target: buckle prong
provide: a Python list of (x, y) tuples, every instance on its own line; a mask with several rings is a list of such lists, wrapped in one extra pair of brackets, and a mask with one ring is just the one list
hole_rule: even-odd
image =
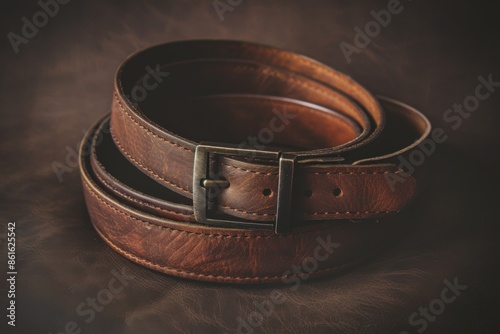
[(202, 179), (201, 182), (201, 186), (205, 188), (220, 188), (224, 189), (229, 187), (230, 184), (229, 181), (225, 180), (215, 179)]

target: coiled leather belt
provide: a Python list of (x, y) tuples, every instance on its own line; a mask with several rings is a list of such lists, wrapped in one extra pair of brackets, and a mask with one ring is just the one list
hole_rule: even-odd
[[(98, 233), (116, 251), (139, 264), (173, 275), (201, 280), (245, 283), (284, 281), (305, 275), (320, 275), (341, 270), (357, 262), (381, 244), (389, 226), (378, 218), (400, 211), (413, 199), (418, 189), (416, 179), (396, 167), (397, 156), (417, 145), (429, 134), (430, 124), (424, 116), (413, 108), (390, 99), (374, 97), (349, 77), (304, 56), (252, 43), (229, 41), (181, 41), (157, 46), (135, 53), (121, 65), (116, 74), (111, 116), (104, 117), (88, 132), (80, 151), (80, 165), (88, 211)], [(404, 182), (389, 182), (391, 177), (404, 178)]]

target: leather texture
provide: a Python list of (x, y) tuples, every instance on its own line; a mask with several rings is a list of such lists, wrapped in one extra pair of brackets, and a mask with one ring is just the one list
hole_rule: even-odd
[[(390, 222), (381, 222), (375, 219), (399, 212), (410, 203), (418, 192), (417, 179), (397, 167), (397, 158), (423, 141), (430, 134), (430, 123), (421, 113), (402, 103), (386, 98), (376, 98), (349, 77), (304, 56), (266, 46), (246, 42), (201, 40), (174, 42), (149, 48), (132, 55), (121, 65), (116, 74), (111, 116), (100, 120), (87, 134), (80, 151), (80, 166), (88, 210), (93, 223), (100, 236), (117, 252), (138, 263), (169, 274), (201, 280), (240, 283), (275, 282), (297, 277), (300, 273), (282, 274), (296, 263), (302, 263), (323, 243), (328, 255), (310, 275), (318, 276), (343, 270), (364, 259), (381, 245)], [(193, 203), (193, 188), (202, 187), (194, 172), (197, 144), (207, 141), (246, 148), (245, 139), (267, 127), (276, 128), (272, 142), (253, 147), (257, 151), (276, 152), (277, 158), (255, 158), (247, 155), (255, 152), (210, 155), (209, 170), (229, 184), (207, 199), (209, 212), (235, 222), (224, 226), (212, 226), (196, 217), (196, 197)], [(293, 156), (294, 168), (289, 178), (292, 190), (289, 204), (291, 232), (284, 234), (258, 228), (246, 228), (240, 221), (258, 222), (264, 228), (280, 224), (276, 211), (280, 204), (280, 155)], [(138, 86), (149, 90), (145, 98), (137, 99)], [(404, 178), (404, 182), (390, 183), (390, 177)], [(343, 245), (333, 252), (332, 243)]]
[[(408, 317), (440, 296), (446, 278), (469, 287), (425, 328), (424, 333), (500, 333), (499, 247), (498, 191), (500, 99), (498, 90), (455, 130), (442, 120), (443, 113), (475, 90), (477, 76), (492, 73), (495, 81), (500, 81), (500, 55), (496, 3), (461, 1), (454, 2), (402, 1), (403, 9), (348, 65), (338, 45), (340, 41), (352, 41), (354, 25), (362, 28), (371, 19), (370, 11), (384, 9), (388, 1), (346, 2), (335, 1), (259, 0), (245, 1), (220, 20), (210, 2), (148, 0), (140, 1), (70, 1), (27, 45), (21, 45), (19, 55), (13, 52), (5, 35), (12, 31), (20, 34), (23, 15), (30, 19), (40, 8), (37, 1), (10, 1), (0, 12), (4, 46), (0, 53), (1, 64), (0, 181), (0, 209), (3, 225), (16, 220), (18, 261), (16, 301), (18, 320), (15, 330), (2, 321), (0, 333), (64, 333), (66, 324), (73, 320), (82, 334), (238, 333), (238, 326), (267, 302), (274, 291), (282, 293), (287, 300), (265, 315), (261, 327), (252, 328), (254, 333), (330, 334), (335, 333), (396, 334), (402, 332), (417, 333), (421, 326), (410, 326)], [(98, 236), (90, 221), (85, 204), (81, 180), (75, 161), (77, 148), (86, 130), (99, 118), (110, 111), (115, 70), (127, 55), (149, 45), (188, 38), (225, 38), (255, 41), (306, 54), (350, 75), (375, 93), (396, 98), (423, 111), (435, 128), (443, 127), (448, 137), (422, 165), (431, 167), (424, 191), (410, 206), (393, 216), (392, 237), (372, 259), (339, 275), (303, 280), (299, 284), (274, 284), (246, 285), (220, 284), (184, 279), (148, 269), (119, 255)], [(134, 277), (91, 321), (76, 314), (76, 307), (108, 286), (114, 270)], [(1, 265), (7, 265), (7, 229), (0, 231)], [(58, 179), (51, 165), (54, 160), (71, 168)], [(5, 280), (0, 287), (3, 302), (8, 289)]]

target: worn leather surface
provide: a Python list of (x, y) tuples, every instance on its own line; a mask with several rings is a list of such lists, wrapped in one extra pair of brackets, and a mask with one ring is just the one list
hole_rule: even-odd
[[(493, 9), (483, 5), (456, 5), (418, 2), (404, 3), (405, 9), (348, 65), (338, 47), (339, 41), (353, 38), (352, 27), (371, 21), (370, 10), (385, 8), (386, 2), (344, 5), (321, 1), (314, 5), (278, 1), (271, 5), (260, 2), (244, 2), (220, 22), (210, 3), (195, 7), (187, 3), (150, 2), (146, 4), (115, 2), (104, 3), (70, 2), (18, 55), (14, 55), (6, 39), (2, 41), (1, 86), (1, 211), (2, 224), (14, 220), (18, 223), (18, 333), (59, 333), (68, 321), (76, 321), (86, 333), (212, 333), (235, 332), (239, 317), (245, 318), (256, 309), (253, 302), (269, 299), (273, 289), (280, 289), (287, 297), (255, 332), (330, 333), (398, 333), (403, 330), (417, 332), (407, 321), (411, 314), (440, 296), (444, 280), (455, 278), (469, 287), (433, 321), (424, 333), (489, 333), (498, 331), (498, 251), (497, 241), (498, 166), (498, 95), (493, 94), (454, 131), (441, 119), (444, 111), (474, 92), (478, 76), (498, 73), (498, 50)], [(217, 38), (222, 37), (264, 42), (308, 54), (351, 75), (378, 94), (392, 96), (426, 111), (434, 125), (445, 128), (450, 138), (434, 152), (426, 192), (400, 221), (401, 233), (383, 252), (367, 263), (341, 276), (305, 281), (294, 291), (291, 286), (241, 287), (203, 283), (171, 277), (136, 265), (118, 255), (101, 240), (91, 225), (85, 207), (80, 179), (76, 167), (59, 182), (51, 166), (52, 161), (66, 162), (66, 144), (75, 149), (87, 128), (109, 109), (112, 90), (109, 84), (120, 61), (137, 48), (170, 40), (186, 38)], [(135, 278), (89, 323), (76, 313), (76, 307), (88, 297), (95, 297), (123, 267)], [(21, 24), (20, 18), (37, 10), (37, 4), (2, 10), (2, 32), (17, 31)], [(0, 247), (5, 254), (4, 236)]]
[[(168, 274), (205, 281), (236, 283), (289, 282), (302, 276), (315, 277), (346, 270), (373, 254), (385, 241), (396, 217), (386, 217), (403, 209), (414, 197), (417, 191), (416, 179), (397, 167), (397, 156), (409, 152), (426, 139), (432, 130), (428, 120), (415, 109), (394, 100), (374, 97), (348, 76), (302, 56), (262, 45), (238, 41), (197, 40), (181, 41), (155, 46), (131, 55), (117, 70), (111, 116), (101, 121), (88, 132), (79, 151), (79, 167), (89, 214), (98, 234), (117, 252), (137, 263)], [(197, 144), (192, 138), (208, 139), (214, 136), (221, 138), (217, 146), (231, 145), (233, 140), (246, 140), (242, 133), (258, 133), (277, 112), (294, 117), (283, 121), (281, 137), (267, 143), (294, 157), (294, 167), (291, 200), (288, 210), (291, 218), (277, 218), (277, 206), (281, 206), (278, 179), (283, 172), (278, 169), (278, 156), (256, 159), (246, 154), (232, 156), (227, 154), (207, 161), (211, 172), (205, 175), (193, 175)], [(217, 173), (230, 183), (226, 189), (217, 189), (218, 196), (202, 195), (212, 199), (212, 211), (225, 212), (233, 222), (222, 227), (207, 224), (197, 216), (196, 189), (203, 178)], [(267, 223), (266, 227), (280, 229), (282, 223), (292, 227), (284, 233), (243, 226), (240, 218)], [(138, 103), (134, 98), (137, 81), (150, 88), (148, 96)], [(311, 147), (302, 145), (310, 132), (326, 139), (317, 141), (309, 139)], [(215, 129), (197, 115), (217, 120), (219, 127)], [(175, 119), (182, 136), (165, 119)], [(156, 76), (162, 80), (151, 88), (148, 80)], [(356, 134), (346, 138), (341, 129), (346, 127)], [(305, 265), (300, 271), (289, 271), (296, 263)], [(404, 182), (389, 183), (389, 177), (402, 178)], [(192, 130), (202, 125), (202, 135)], [(271, 151), (267, 144), (261, 150)]]
[[(388, 183), (386, 174), (395, 173), (395, 165), (389, 165), (396, 157), (421, 142), (430, 132), (430, 126), (425, 118), (411, 108), (398, 106), (382, 101), (383, 106), (364, 88), (347, 76), (306, 57), (263, 45), (233, 41), (181, 41), (152, 47), (134, 54), (125, 61), (117, 71), (110, 128), (115, 145), (132, 164), (162, 185), (189, 198), (193, 198), (193, 178), (194, 152), (197, 144), (193, 137), (210, 142), (213, 137), (219, 138), (220, 146), (241, 144), (243, 148), (257, 149), (246, 142), (244, 133), (257, 134), (264, 128), (269, 128), (272, 117), (292, 117), (281, 120), (282, 127), (269, 143), (258, 143), (259, 150), (272, 150), (269, 146), (286, 147), (285, 151), (296, 155), (293, 189), (294, 218), (298, 220), (317, 220), (374, 217), (399, 211), (413, 198), (416, 192), (415, 180), (401, 170), (391, 177), (407, 178), (407, 182)], [(278, 192), (278, 158), (263, 162), (244, 154), (231, 160), (222, 154), (216, 166), (210, 167), (231, 183), (227, 189), (221, 189), (215, 201), (216, 210), (234, 216), (255, 221), (275, 221)], [(133, 97), (137, 84), (144, 75), (151, 76), (144, 68), (148, 66), (165, 75), (139, 104)], [(208, 101), (180, 109), (176, 105), (186, 105), (197, 99)], [(370, 168), (356, 165), (362, 159), (371, 159)], [(344, 159), (336, 163), (321, 163), (313, 160), (323, 159)], [(382, 131), (390, 144), (388, 149), (381, 143)], [(202, 127), (201, 134), (193, 130), (193, 122)], [(337, 187), (342, 194), (336, 197), (330, 193)], [(345, 136), (345, 126), (357, 135)], [(388, 113), (392, 116), (393, 124), (387, 124)], [(305, 191), (311, 192), (311, 196), (296, 195)], [(220, 124), (215, 129), (208, 120)], [(266, 189), (270, 190), (270, 196), (261, 194)], [(171, 119), (180, 125), (172, 127)], [(310, 138), (313, 132), (318, 139)], [(402, 137), (396, 133), (408, 133)], [(309, 145), (303, 145), (308, 138)]]

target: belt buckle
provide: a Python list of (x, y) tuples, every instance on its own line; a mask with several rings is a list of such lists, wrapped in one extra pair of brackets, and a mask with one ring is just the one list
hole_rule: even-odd
[(246, 228), (269, 229), (273, 226), (267, 223), (254, 222), (241, 220), (236, 220), (220, 219), (208, 216), (210, 209), (208, 208), (209, 200), (209, 192), (211, 188), (226, 188), (230, 186), (229, 181), (220, 179), (214, 179), (213, 175), (210, 171), (210, 162), (213, 155), (232, 157), (240, 157), (251, 156), (255, 159), (275, 160), (279, 162), (279, 181), (278, 188), (276, 218), (274, 224), (274, 232), (278, 234), (286, 234), (290, 233), (292, 225), (292, 216), (291, 212), (292, 204), (292, 196), (294, 169), (296, 157), (294, 154), (285, 152), (257, 150), (216, 143), (206, 143), (204, 142), (196, 146), (194, 161), (193, 178), (193, 207), (195, 219), (199, 223), (212, 226)]

